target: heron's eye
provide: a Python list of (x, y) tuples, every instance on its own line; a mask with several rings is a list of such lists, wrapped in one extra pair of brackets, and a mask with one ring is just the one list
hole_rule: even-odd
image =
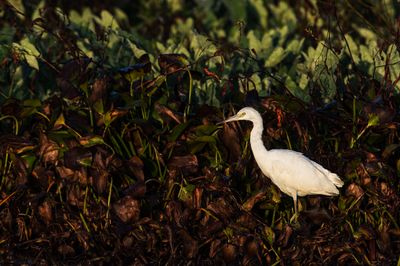
[(242, 117), (246, 115), (246, 114), (247, 113), (243, 112), (239, 114), (239, 117)]

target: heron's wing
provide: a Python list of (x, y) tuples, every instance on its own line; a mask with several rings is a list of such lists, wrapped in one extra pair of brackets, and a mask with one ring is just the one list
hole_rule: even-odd
[(295, 192), (300, 196), (311, 194), (334, 195), (338, 193), (337, 189), (330, 179), (329, 176), (330, 172), (318, 164), (312, 161), (300, 153), (289, 150), (270, 150), (267, 160), (269, 162), (262, 167), (260, 166), (263, 171), (283, 192), (292, 196)]

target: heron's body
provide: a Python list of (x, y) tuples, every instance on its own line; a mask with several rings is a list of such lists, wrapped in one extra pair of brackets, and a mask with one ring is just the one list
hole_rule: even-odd
[(309, 159), (301, 153), (295, 151), (283, 149), (278, 149), (268, 150), (264, 147), (262, 139), (263, 127), (263, 123), (261, 115), (254, 109), (250, 107), (245, 107), (239, 111), (236, 115), (224, 121), (225, 122), (240, 120), (247, 120), (253, 122), (253, 128), (251, 132), (250, 139), (251, 148), (255, 159), (258, 165), (264, 174), (271, 179), (274, 184), (278, 186), (281, 191), (293, 198), (295, 206), (295, 211), (297, 214), (297, 196), (302, 196), (319, 194), (320, 195), (334, 196), (339, 194), (338, 187), (343, 186), (343, 181), (335, 174), (326, 169), (319, 164)]

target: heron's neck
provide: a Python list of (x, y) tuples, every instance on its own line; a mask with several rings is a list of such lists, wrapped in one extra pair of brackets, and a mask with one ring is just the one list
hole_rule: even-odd
[(253, 128), (250, 134), (250, 143), (254, 154), (255, 152), (256, 154), (256, 150), (260, 151), (263, 150), (267, 151), (265, 147), (264, 146), (262, 139), (263, 127), (263, 122), (261, 116), (257, 121), (253, 121)]

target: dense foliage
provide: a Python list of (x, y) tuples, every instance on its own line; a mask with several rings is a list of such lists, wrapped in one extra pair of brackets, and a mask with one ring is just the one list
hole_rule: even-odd
[[(152, 264), (250, 265), (271, 264), (394, 264), (400, 262), (400, 181), (399, 105), (400, 101), (400, 7), (395, 0), (367, 1), (268, 1), (264, 0), (220, 1), (214, 0), (118, 1), (33, 1), (12, 0), (0, 2), (0, 258), (6, 264)], [(345, 183), (338, 198), (314, 197), (300, 198), (302, 209), (298, 223), (291, 221), (293, 202), (263, 176), (252, 157), (249, 145), (250, 125), (245, 123), (223, 126), (215, 124), (244, 106), (253, 106), (262, 111), (265, 123), (265, 145), (269, 148), (285, 148), (300, 151), (340, 175)]]

